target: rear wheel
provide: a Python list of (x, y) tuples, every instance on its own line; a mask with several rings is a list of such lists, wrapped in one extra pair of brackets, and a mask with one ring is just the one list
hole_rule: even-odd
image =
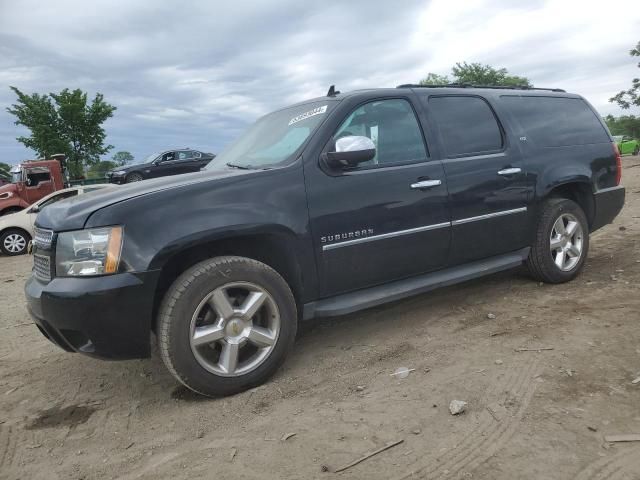
[(27, 253), (27, 248), (28, 244), (31, 239), (30, 235), (22, 230), (16, 229), (11, 229), (4, 232), (0, 236), (0, 249), (4, 255), (12, 256), (21, 255)]
[(580, 206), (571, 200), (560, 198), (551, 198), (544, 203), (537, 227), (535, 240), (527, 261), (528, 269), (535, 279), (549, 283), (561, 283), (569, 281), (576, 277), (584, 265), (588, 253), (589, 241), (589, 229), (586, 216)]
[(174, 282), (165, 296), (159, 311), (158, 330), (159, 349), (165, 365), (176, 378), (187, 387), (199, 393), (210, 396), (233, 394), (258, 385), (267, 380), (281, 365), (293, 344), (297, 327), (297, 316), (294, 298), (287, 284), (279, 274), (265, 264), (243, 257), (217, 257), (197, 264), (186, 271)]
[(142, 181), (144, 179), (142, 175), (139, 173), (135, 172), (130, 174), (125, 178), (125, 183), (130, 183)]

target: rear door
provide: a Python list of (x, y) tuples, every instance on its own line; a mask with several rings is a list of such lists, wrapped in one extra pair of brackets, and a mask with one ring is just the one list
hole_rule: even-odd
[(450, 239), (446, 184), (442, 164), (429, 157), (423, 134), (410, 99), (405, 97), (370, 100), (360, 104), (355, 100), (341, 104), (334, 116), (341, 121), (329, 134), (326, 150), (333, 140), (346, 136), (368, 136), (376, 146), (376, 158), (349, 170), (330, 170), (317, 158), (305, 164), (305, 178), (307, 189), (309, 211), (321, 287), (321, 296), (327, 296), (375, 285), (441, 268), (446, 262)]
[(426, 99), (427, 117), (439, 137), (440, 153), (448, 185), (452, 227), (452, 240), (449, 264), (454, 265), (516, 250), (527, 245), (528, 204), (531, 190), (525, 164), (518, 144), (512, 140), (508, 126), (499, 120), (494, 109), (486, 99), (477, 95), (431, 95)]
[(177, 173), (186, 173), (195, 172), (200, 170), (200, 164), (199, 159), (194, 156), (195, 151), (189, 150), (177, 151)]

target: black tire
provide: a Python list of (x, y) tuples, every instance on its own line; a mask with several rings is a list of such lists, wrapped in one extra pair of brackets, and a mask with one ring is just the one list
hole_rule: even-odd
[[(275, 270), (260, 262), (248, 258), (232, 256), (214, 258), (198, 263), (180, 275), (168, 290), (159, 309), (157, 334), (159, 351), (166, 366), (176, 379), (193, 391), (208, 396), (221, 396), (234, 394), (262, 384), (273, 375), (283, 362), (294, 344), (297, 328), (297, 311), (293, 294), (285, 281)], [(203, 300), (215, 289), (234, 282), (250, 282), (259, 286), (270, 294), (277, 307), (280, 318), (279, 334), (269, 355), (254, 369), (244, 374), (235, 376), (225, 376), (217, 375), (204, 368), (193, 353), (190, 343), (192, 317)]]
[[(526, 263), (530, 273), (536, 280), (554, 284), (567, 282), (575, 278), (583, 268), (588, 254), (589, 244), (589, 228), (587, 218), (581, 207), (573, 201), (565, 198), (551, 198), (543, 203), (535, 234), (535, 239)], [(578, 261), (568, 271), (564, 271), (555, 264), (550, 247), (551, 234), (555, 223), (563, 214), (573, 215), (582, 229), (582, 250)]]
[(138, 182), (144, 180), (144, 178), (141, 174), (137, 172), (133, 172), (133, 173), (128, 174), (125, 179), (125, 183), (131, 183)]
[[(31, 237), (28, 233), (23, 230), (19, 229), (8, 229), (3, 232), (0, 236), (0, 250), (4, 255), (11, 256), (23, 255), (23, 254), (27, 253), (28, 248), (28, 244), (31, 239)], [(5, 243), (8, 239), (17, 237), (21, 239), (20, 245), (24, 245), (21, 249), (17, 250), (11, 249)]]
[(640, 144), (638, 147), (637, 145), (633, 152), (633, 155), (636, 156), (640, 153)]

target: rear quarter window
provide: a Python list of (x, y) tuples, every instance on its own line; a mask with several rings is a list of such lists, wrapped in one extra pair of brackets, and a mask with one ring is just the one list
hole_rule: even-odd
[(501, 99), (515, 120), (519, 125), (523, 134), (538, 145), (544, 147), (550, 147), (569, 146), (610, 142), (609, 137), (597, 116), (589, 106), (580, 98), (502, 95)]

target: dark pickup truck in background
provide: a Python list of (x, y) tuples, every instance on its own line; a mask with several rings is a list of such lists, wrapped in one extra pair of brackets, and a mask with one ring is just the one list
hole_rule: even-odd
[(624, 204), (619, 152), (601, 118), (582, 97), (559, 90), (404, 86), (394, 89), (374, 89), (342, 94), (336, 92), (265, 115), (201, 173), (148, 181), (55, 204), (38, 215), (34, 246), (34, 272), (25, 287), (29, 310), (42, 333), (64, 349), (103, 358), (122, 359), (149, 356), (151, 332), (155, 333), (163, 360), (177, 380), (205, 395), (231, 394), (264, 382), (283, 362), (294, 341), (298, 320), (340, 315), (525, 264), (536, 280), (554, 283), (571, 281), (582, 269), (588, 253), (590, 233), (612, 221)]

